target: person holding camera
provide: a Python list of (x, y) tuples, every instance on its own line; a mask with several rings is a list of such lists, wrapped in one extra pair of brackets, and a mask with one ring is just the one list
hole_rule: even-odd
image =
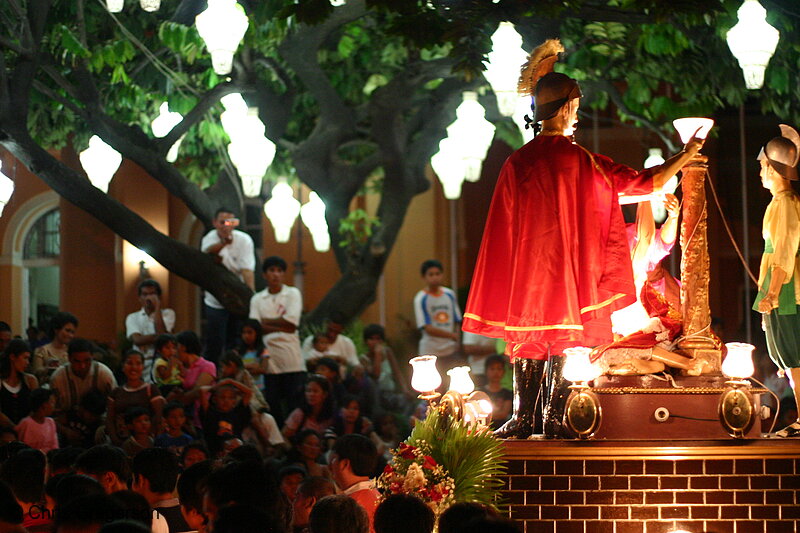
[(126, 336), (133, 344), (135, 348), (143, 354), (144, 360), (143, 378), (146, 383), (154, 383), (152, 372), (155, 357), (154, 352), (154, 344), (158, 336), (167, 333), (172, 333), (175, 324), (176, 316), (172, 309), (162, 308), (161, 296), (162, 292), (159, 283), (152, 279), (145, 279), (138, 284), (138, 296), (142, 307), (139, 311), (129, 314), (126, 318)]

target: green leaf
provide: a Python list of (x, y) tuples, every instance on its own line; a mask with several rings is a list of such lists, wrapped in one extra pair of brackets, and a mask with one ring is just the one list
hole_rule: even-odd
[(59, 32), (61, 36), (61, 45), (65, 51), (76, 57), (80, 57), (85, 58), (91, 55), (90, 51), (86, 48), (72, 32), (69, 28), (62, 24), (57, 26), (57, 32)]

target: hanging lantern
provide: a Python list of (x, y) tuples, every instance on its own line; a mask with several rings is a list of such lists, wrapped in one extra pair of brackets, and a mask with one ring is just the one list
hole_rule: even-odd
[(330, 238), (327, 223), (325, 217), (326, 206), (322, 200), (316, 192), (312, 191), (309, 196), (309, 201), (301, 207), (300, 213), (301, 219), (311, 233), (314, 244), (315, 250), (319, 252), (327, 252), (330, 248)]
[(124, 0), (107, 0), (106, 3), (107, 10), (112, 13), (118, 13), (122, 11), (124, 7)]
[(763, 86), (765, 70), (777, 46), (780, 36), (779, 31), (766, 22), (766, 11), (757, 0), (745, 0), (738, 10), (738, 23), (727, 32), (726, 39), (731, 52), (738, 61), (743, 72), (747, 89), (759, 89)]
[(272, 197), (264, 204), (264, 211), (274, 228), (276, 241), (279, 243), (285, 243), (289, 241), (291, 230), (296, 219), (300, 212), (300, 203), (294, 198), (292, 188), (288, 184), (285, 179), (280, 179), (276, 185), (272, 188)]
[(466, 171), (464, 162), (457, 152), (457, 148), (454, 141), (448, 137), (439, 142), (439, 150), (431, 159), (431, 165), (438, 177), (443, 187), (444, 195), (447, 199), (454, 200), (458, 199), (461, 194), (461, 189)]
[(234, 0), (208, 0), (208, 8), (196, 16), (195, 23), (198, 31), (212, 57), (213, 70), (221, 76), (230, 73), (232, 68), (233, 56), (246, 32), (249, 22), (243, 8)]
[[(10, 200), (11, 197), (14, 191), (15, 186), (14, 181), (7, 176), (0, 170), (0, 216), (1, 216), (4, 208)], [(0, 161), (0, 169), (2, 168), (2, 161)]]
[[(159, 109), (159, 115), (152, 121), (151, 126), (154, 136), (161, 138), (165, 137), (175, 126), (181, 122), (183, 118), (181, 114), (174, 112), (170, 112), (168, 102), (163, 102)], [(175, 162), (177, 157), (180, 144), (184, 137), (182, 135), (170, 148), (166, 157), (167, 162)]]
[(463, 94), (463, 101), (456, 110), (457, 120), (447, 127), (448, 138), (454, 141), (455, 150), (459, 153), (465, 165), (464, 179), (469, 182), (477, 182), (480, 178), (482, 163), (494, 138), (495, 126), (485, 119), (485, 110), (478, 101), (477, 93), (466, 90)]
[(109, 184), (122, 162), (122, 156), (115, 150), (107, 144), (97, 135), (93, 135), (89, 141), (89, 147), (80, 153), (79, 157), (81, 164), (90, 180), (92, 184), (103, 192), (107, 192)]
[(140, 7), (145, 11), (150, 12), (154, 12), (159, 9), (161, 4), (161, 0), (140, 0)]
[(502, 21), (492, 36), (492, 49), (488, 56), (484, 76), (490, 84), (497, 98), (498, 108), (501, 114), (505, 116), (510, 116), (514, 115), (519, 97), (517, 93), (517, 87), (521, 65), (527, 60), (527, 54), (522, 47), (522, 38), (511, 23)]
[(246, 139), (238, 139), (228, 145), (228, 153), (242, 180), (243, 194), (248, 197), (255, 197), (260, 196), (263, 182), (263, 177), (273, 160), (276, 152), (276, 145), (262, 135), (255, 135)]

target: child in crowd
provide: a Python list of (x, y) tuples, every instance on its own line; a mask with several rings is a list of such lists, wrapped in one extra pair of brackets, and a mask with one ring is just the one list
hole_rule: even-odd
[(392, 460), (391, 450), (397, 448), (401, 440), (397, 422), (394, 415), (390, 413), (386, 413), (377, 418), (376, 431), (377, 438), (375, 441), (376, 447), (383, 450), (384, 459), (388, 462)]
[(503, 387), (501, 383), (505, 374), (506, 360), (506, 356), (495, 354), (487, 357), (485, 364), (485, 373), (487, 381), (486, 385), (479, 389), (486, 393), (490, 398), (493, 405), (492, 428), (495, 429), (501, 426), (510, 418), (512, 409), (513, 395), (512, 391)]
[(196, 440), (185, 446), (180, 456), (180, 464), (184, 471), (196, 463), (198, 463), (205, 461), (209, 459), (209, 452), (204, 442)]
[(312, 345), (310, 350), (306, 353), (306, 362), (313, 368), (316, 362), (321, 358), (327, 355), (331, 343), (325, 332), (321, 332), (313, 335)]
[(152, 382), (156, 384), (165, 398), (174, 388), (181, 385), (181, 371), (183, 366), (177, 354), (177, 341), (175, 336), (170, 334), (163, 334), (158, 336), (154, 344), (154, 351), (155, 361), (152, 370)]
[(269, 359), (268, 351), (263, 342), (263, 330), (259, 321), (255, 319), (247, 319), (242, 327), (240, 343), (236, 350), (241, 356), (245, 368), (253, 377), (257, 391), (263, 390), (264, 386), (264, 381), (263, 376), (266, 372)]
[(45, 453), (58, 447), (57, 431), (54, 419), (50, 417), (55, 407), (55, 399), (54, 392), (49, 389), (39, 388), (32, 391), (30, 397), (30, 406), (31, 412), (29, 416), (22, 419), (16, 429), (18, 433), (18, 439), (31, 447), (40, 450)]
[(223, 442), (231, 437), (242, 439), (242, 431), (251, 423), (252, 413), (249, 406), (252, 396), (252, 389), (230, 378), (222, 379), (217, 385), (208, 388), (209, 394), (201, 394), (201, 420), (206, 442), (212, 457), (218, 456), (222, 450)]
[(439, 261), (431, 259), (423, 262), (420, 269), (422, 277), (426, 287), (418, 292), (414, 299), (414, 308), (417, 327), (421, 330), (421, 338), (419, 343), (418, 354), (432, 354), (441, 358), (437, 363), (444, 369), (449, 369), (463, 362), (456, 352), (459, 350), (462, 316), (457, 300), (455, 292), (450, 288), (443, 286), (443, 266)]
[(106, 430), (108, 436), (113, 444), (119, 446), (129, 435), (127, 425), (122, 422), (128, 410), (133, 407), (140, 407), (146, 411), (156, 428), (160, 427), (162, 410), (165, 401), (156, 385), (145, 383), (143, 378), (144, 358), (140, 351), (130, 350), (125, 355), (122, 362), (122, 367), (125, 378), (125, 383), (111, 392), (108, 399), (108, 414)]
[(381, 394), (400, 392), (410, 396), (410, 390), (404, 378), (404, 374), (400, 368), (393, 352), (386, 342), (384, 327), (378, 324), (370, 324), (363, 329), (363, 338), (367, 347), (367, 352), (362, 358), (363, 363), (373, 381), (377, 384)]
[(250, 372), (245, 368), (245, 364), (242, 357), (235, 351), (227, 351), (220, 359), (220, 370), (221, 378), (228, 378), (238, 382), (250, 389), (252, 396), (250, 402), (250, 407), (256, 412), (260, 412), (268, 407), (259, 388)]
[(316, 374), (320, 375), (328, 379), (336, 405), (341, 405), (347, 392), (347, 391), (341, 380), (341, 366), (335, 359), (326, 356), (318, 359), (315, 370)]
[(151, 435), (152, 426), (150, 414), (144, 407), (138, 406), (133, 406), (127, 409), (124, 418), (128, 432), (130, 436), (123, 442), (121, 447), (129, 457), (133, 457), (143, 449), (154, 447), (154, 441)]
[(104, 438), (105, 432), (103, 425), (107, 402), (105, 397), (100, 391), (91, 390), (81, 398), (76, 409), (66, 411), (66, 425), (62, 427), (63, 439), (60, 446), (76, 446), (84, 448), (88, 448), (94, 445), (98, 434)]
[(194, 438), (183, 430), (186, 422), (186, 417), (183, 405), (177, 402), (170, 402), (164, 409), (163, 414), (166, 427), (165, 431), (157, 436), (154, 441), (155, 447), (167, 448), (178, 456), (180, 456), (186, 446), (192, 442)]

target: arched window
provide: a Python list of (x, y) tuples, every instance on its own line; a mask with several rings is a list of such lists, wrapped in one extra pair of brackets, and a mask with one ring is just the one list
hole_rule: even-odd
[(58, 310), (60, 298), (60, 270), (59, 266), (60, 246), (60, 211), (56, 208), (47, 212), (35, 221), (25, 237), (23, 249), (23, 307), (30, 322), (41, 328), (47, 328), (51, 318)]

